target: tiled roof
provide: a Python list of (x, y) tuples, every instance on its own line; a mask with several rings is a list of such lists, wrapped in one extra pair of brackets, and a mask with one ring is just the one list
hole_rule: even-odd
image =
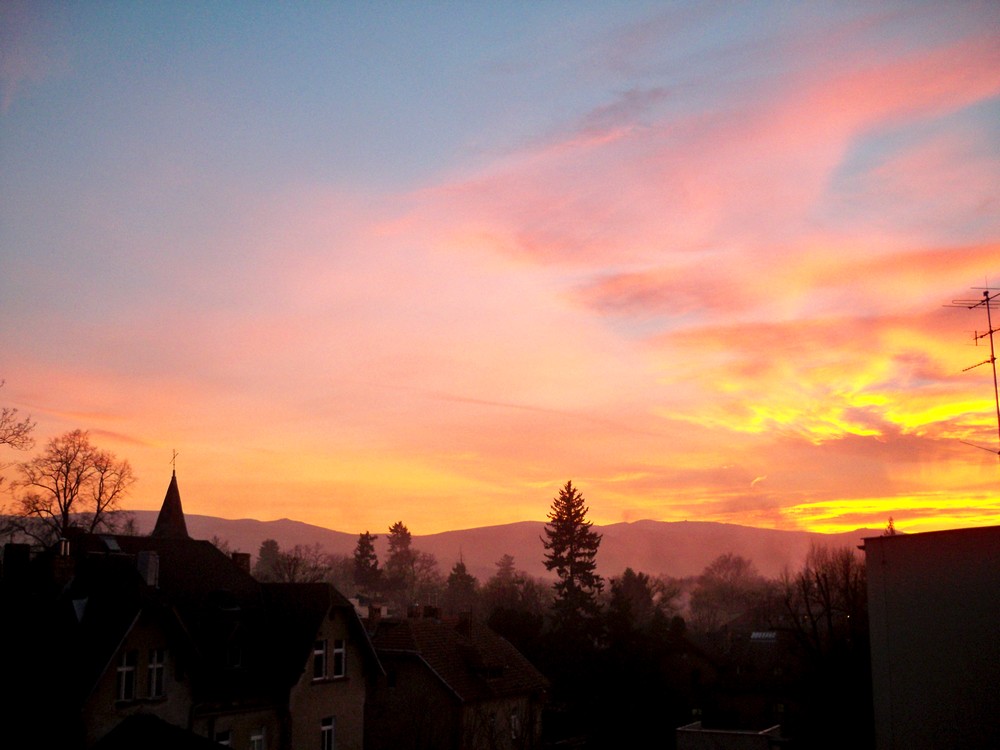
[(446, 622), (425, 617), (425, 619), (385, 620), (378, 624), (373, 639), (376, 651), (387, 656), (406, 654), (419, 657), (461, 702), (474, 702), (492, 698), (526, 694), (546, 690), (548, 681), (516, 648), (483, 624), (463, 620)]

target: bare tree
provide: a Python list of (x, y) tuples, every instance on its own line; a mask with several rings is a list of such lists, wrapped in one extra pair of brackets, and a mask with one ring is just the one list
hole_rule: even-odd
[(853, 547), (833, 548), (815, 545), (808, 554), (802, 569), (794, 574), (786, 570), (780, 583), (785, 615), (774, 622), (776, 629), (787, 629), (795, 638), (801, 650), (799, 668), (804, 671), (798, 683), (803, 746), (816, 747), (842, 747), (859, 745), (859, 738), (868, 737), (866, 744), (872, 745), (873, 732), (871, 668), (869, 646), (865, 562)]
[(691, 620), (695, 628), (705, 632), (714, 631), (733, 619), (749, 611), (759, 599), (765, 586), (765, 581), (751, 561), (733, 553), (726, 553), (715, 558), (702, 572), (692, 593), (690, 603)]
[(681, 601), (683, 590), (683, 584), (682, 580), (661, 573), (650, 581), (655, 605), (665, 616), (672, 617), (679, 614), (682, 608)]
[(800, 641), (807, 649), (816, 654), (825, 654), (856, 638), (859, 631), (867, 628), (867, 603), (865, 567), (859, 556), (849, 547), (834, 549), (822, 546), (813, 546), (808, 553), (804, 567), (794, 575), (786, 571), (781, 580), (785, 609)]
[(445, 579), (439, 570), (437, 558), (431, 553), (414, 550), (414, 572), (413, 603), (438, 604), (443, 594), (445, 586)]
[[(30, 450), (34, 445), (34, 439), (32, 435), (35, 425), (29, 416), (20, 417), (18, 409), (10, 407), (3, 407), (0, 411), (0, 446), (4, 446), (21, 451)], [(9, 465), (0, 463), (0, 470)], [(4, 381), (0, 380), (0, 387), (4, 386)], [(0, 485), (5, 479), (0, 476)]]
[[(35, 424), (28, 416), (20, 417), (17, 408), (3, 407), (0, 411), (0, 446), (22, 451), (31, 449), (34, 444), (33, 432)], [(6, 535), (16, 533), (19, 527), (7, 514), (8, 510), (0, 504), (0, 534)], [(8, 467), (9, 463), (0, 462), (0, 471)], [(6, 479), (0, 474), (0, 488)], [(0, 380), (0, 389), (4, 385), (4, 381)]]
[(331, 584), (339, 591), (345, 594), (353, 590), (355, 567), (355, 561), (352, 555), (330, 553), (326, 555), (327, 567), (327, 572), (324, 580)]
[(233, 552), (239, 551), (233, 549), (231, 544), (227, 538), (220, 537), (219, 535), (215, 534), (209, 539), (210, 543), (226, 556), (231, 557)]
[[(28, 450), (35, 444), (32, 435), (35, 425), (29, 416), (20, 417), (18, 409), (10, 407), (3, 407), (0, 411), (0, 446), (7, 446), (17, 450)], [(4, 385), (5, 381), (0, 380), (0, 388)]]
[(116, 523), (124, 518), (115, 516), (121, 501), (135, 481), (129, 462), (91, 444), (88, 431), (75, 430), (50, 440), (43, 453), (28, 461), (18, 464), (20, 478), (12, 483), (23, 530), (38, 541), (45, 543), (66, 535), (74, 527), (89, 532), (103, 529), (113, 531)]
[(327, 580), (330, 576), (333, 565), (333, 558), (326, 553), (320, 544), (306, 545), (296, 545), (288, 551), (282, 551), (276, 540), (268, 539), (261, 544), (258, 560), (253, 570), (253, 575), (262, 582), (305, 583), (314, 583)]
[(319, 543), (311, 545), (295, 545), (290, 551), (281, 553), (278, 558), (276, 568), (277, 581), (293, 583), (316, 583), (326, 580), (329, 574), (331, 566), (329, 557)]

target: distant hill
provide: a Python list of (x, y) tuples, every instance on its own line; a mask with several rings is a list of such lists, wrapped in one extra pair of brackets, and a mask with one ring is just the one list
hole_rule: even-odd
[[(833, 535), (808, 532), (774, 530), (711, 522), (664, 522), (648, 520), (594, 527), (603, 537), (597, 559), (599, 572), (606, 577), (618, 575), (627, 567), (651, 574), (665, 574), (678, 577), (697, 575), (718, 555), (731, 552), (752, 560), (763, 575), (777, 576), (785, 566), (800, 567), (812, 543), (829, 546), (857, 546), (865, 536), (878, 536), (882, 529), (864, 529)], [(472, 574), (483, 581), (495, 572), (495, 563), (504, 553), (513, 555), (517, 567), (539, 577), (551, 577), (542, 564), (544, 522), (530, 521), (477, 528), (413, 537), (414, 548), (435, 555), (445, 575), (461, 556)], [(300, 544), (320, 544), (329, 554), (352, 555), (359, 536), (286, 519), (276, 521), (236, 520), (189, 514), (185, 516), (191, 537), (210, 540), (214, 535), (228, 542), (232, 548), (256, 555), (262, 541), (273, 537), (284, 550)], [(155, 523), (156, 511), (133, 511), (141, 533), (149, 533)], [(386, 560), (388, 531), (379, 533), (376, 547), (381, 561)]]

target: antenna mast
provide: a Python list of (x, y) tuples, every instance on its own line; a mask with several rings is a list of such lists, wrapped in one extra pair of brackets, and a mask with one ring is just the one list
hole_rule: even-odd
[[(998, 446), (1000, 446), (1000, 388), (998, 388), (997, 361), (993, 335), (1000, 330), (993, 328), (991, 310), (991, 303), (1000, 296), (1000, 291), (992, 289), (988, 286), (981, 288), (983, 296), (979, 299), (963, 300), (953, 300), (950, 307), (962, 307), (971, 310), (980, 307), (984, 307), (987, 314), (987, 328), (986, 332), (973, 331), (973, 342), (978, 345), (979, 341), (988, 337), (990, 346), (990, 357), (987, 359), (963, 369), (964, 372), (989, 363), (992, 368), (997, 424)], [(975, 447), (995, 452), (1000, 460), (1000, 448), (996, 451), (982, 446), (966, 443)]]

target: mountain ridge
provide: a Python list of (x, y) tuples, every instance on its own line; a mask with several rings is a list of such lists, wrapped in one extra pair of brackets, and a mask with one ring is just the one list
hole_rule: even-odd
[[(883, 530), (863, 528), (838, 534), (770, 529), (706, 521), (660, 521), (644, 519), (593, 527), (603, 538), (597, 557), (598, 572), (606, 577), (620, 575), (626, 567), (653, 575), (684, 577), (699, 574), (716, 556), (730, 552), (751, 559), (761, 573), (774, 578), (786, 567), (794, 569), (800, 566), (812, 544), (836, 547), (860, 545), (864, 537), (878, 536)], [(552, 578), (543, 566), (543, 521), (523, 521), (413, 536), (413, 548), (435, 555), (443, 575), (461, 558), (470, 572), (482, 582), (494, 574), (500, 556), (511, 553), (517, 567), (536, 577)], [(283, 549), (319, 543), (330, 554), (352, 555), (359, 536), (286, 518), (272, 521), (233, 519), (185, 513), (189, 533), (193, 538), (225, 540), (233, 549), (256, 555), (263, 539), (274, 538)], [(131, 511), (140, 533), (148, 533), (155, 524), (157, 511)], [(387, 531), (377, 533), (376, 550), (383, 564), (388, 552)]]

